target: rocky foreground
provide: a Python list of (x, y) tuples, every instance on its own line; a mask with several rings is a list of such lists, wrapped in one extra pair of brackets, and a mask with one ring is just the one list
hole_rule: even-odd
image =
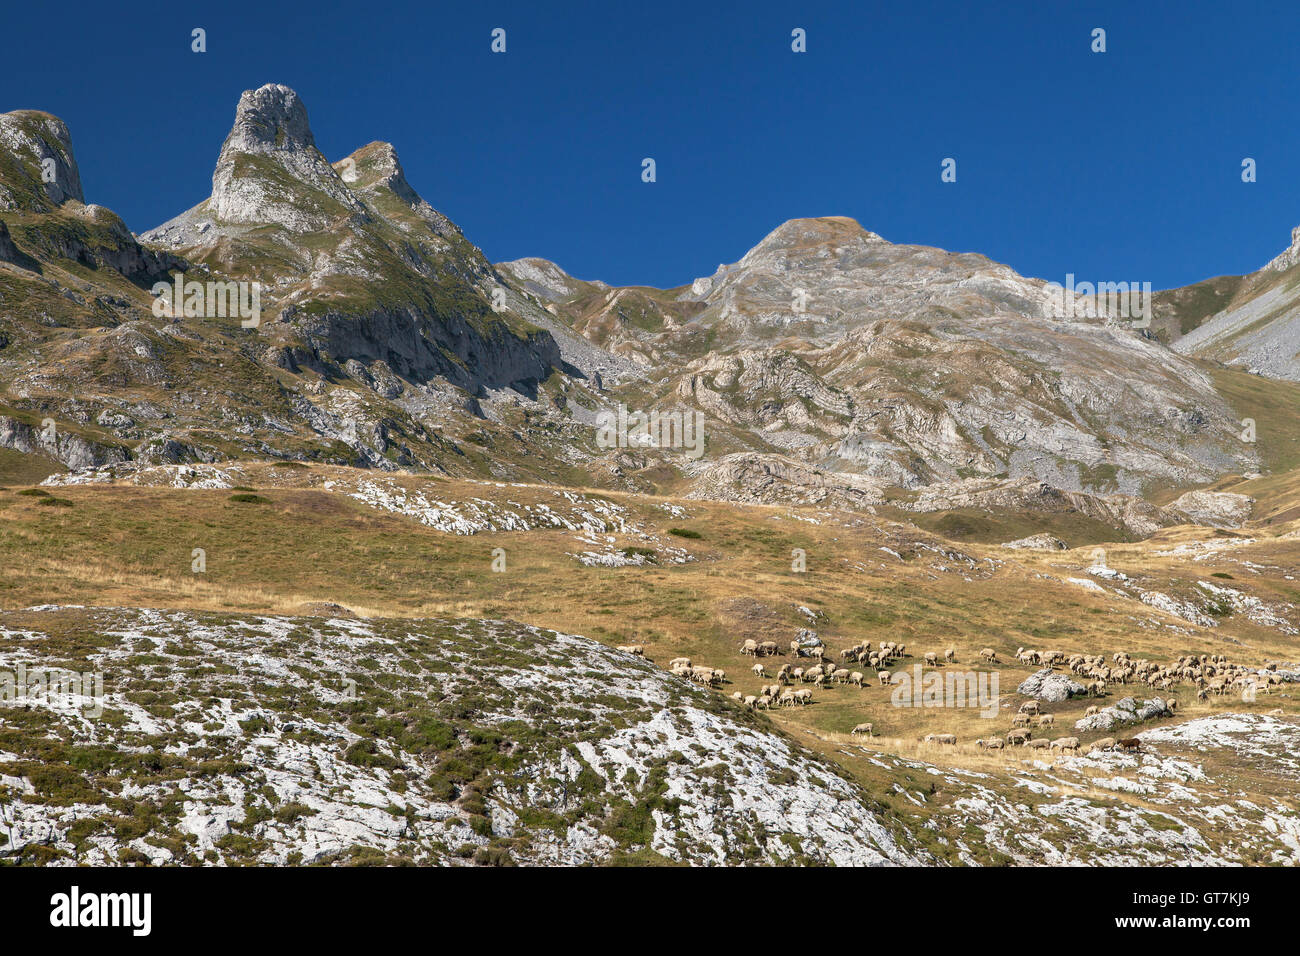
[(97, 672), (104, 695), (32, 695), (0, 705), (0, 859), (50, 865), (141, 863), (187, 865), (397, 863), (461, 865), (658, 863), (864, 865), (962, 863), (1155, 865), (1300, 862), (1300, 821), (1293, 804), (1300, 722), (1266, 713), (1232, 713), (1142, 728), (1143, 751), (1050, 757), (1010, 750), (995, 760), (876, 748), (870, 741), (836, 744), (830, 751), (885, 775), (879, 788), (798, 745), (763, 716), (673, 677), (646, 660), (577, 636), (504, 622), (240, 616), (158, 610), (43, 607), (0, 616), (0, 673)]
[(234, 616), (126, 609), (44, 608), (0, 618), (0, 669), (60, 667), (103, 672), (102, 716), (91, 716), (89, 697), (55, 697), (0, 707), (0, 856), (25, 863), (290, 864), (358, 862), (596, 864), (628, 859), (647, 862), (873, 865), (916, 861), (883, 824), (866, 791), (747, 711), (669, 675), (646, 661), (579, 637), (503, 622), (384, 621)]

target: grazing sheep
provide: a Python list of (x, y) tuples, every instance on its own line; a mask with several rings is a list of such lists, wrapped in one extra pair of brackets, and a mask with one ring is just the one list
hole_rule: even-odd
[(1050, 747), (1050, 741), (1045, 738), (1039, 738), (1037, 739), (1030, 739), (1025, 741), (1024, 745), (1031, 749), (1045, 749)]
[(1013, 717), (1012, 724), (1013, 728), (1024, 728), (1030, 726), (1030, 717), (1026, 714), (1018, 714)]
[(993, 649), (989, 648), (985, 648), (980, 651), (981, 658), (990, 663), (997, 663), (997, 656)]
[(1048, 714), (1043, 714), (1038, 717), (1037, 724), (1040, 727), (1052, 727), (1054, 724), (1054, 715)]
[(760, 695), (757, 700), (756, 707), (758, 709), (770, 709), (772, 698), (765, 695)]
[(1012, 730), (1006, 736), (1006, 743), (1009, 745), (1014, 745), (1018, 743), (1022, 744), (1031, 739), (1031, 733), (1027, 730)]
[(863, 686), (864, 676), (863, 672), (853, 671), (849, 677), (849, 682), (860, 688)]
[(739, 701), (743, 700), (743, 696), (740, 691), (736, 691), (731, 695), (733, 699)]
[(934, 667), (938, 667), (938, 655), (934, 652), (928, 652), (923, 655), (924, 664)]
[(1114, 749), (1116, 744), (1115, 738), (1108, 737), (1097, 740), (1091, 746), (1090, 750), (1097, 751), (1110, 751)]
[(807, 689), (799, 689), (794, 695), (798, 703), (805, 705), (811, 703), (813, 699), (813, 694), (811, 690)]
[(749, 670), (756, 676), (760, 677), (760, 678), (765, 676), (765, 669), (761, 663), (757, 663)]
[(890, 685), (892, 677), (891, 673), (886, 671), (880, 671), (878, 676), (881, 686), (886, 686)]
[(758, 646), (759, 654), (765, 656), (776, 656), (779, 652), (779, 647), (775, 641), (762, 641)]
[(758, 642), (752, 639), (746, 639), (743, 643), (740, 651), (742, 655), (749, 655), (758, 656)]
[(645, 656), (645, 649), (644, 645), (621, 645), (616, 648), (620, 651), (636, 656)]
[(1085, 717), (1089, 717), (1093, 716), (1099, 712), (1099, 707), (1096, 705), (1091, 705), (1085, 709)]
[(756, 708), (758, 698), (752, 694), (744, 698), (744, 705), (749, 708), (752, 709)]
[(837, 668), (830, 675), (832, 681), (840, 683), (847, 683), (850, 677), (850, 673), (847, 669), (841, 668)]
[(951, 663), (955, 661), (955, 648), (950, 647), (944, 651), (945, 662)]
[(692, 667), (692, 662), (690, 658), (685, 657), (673, 658), (669, 663), (669, 670), (676, 670), (682, 668), (688, 669)]
[(1079, 750), (1079, 741), (1077, 737), (1064, 737), (1051, 741), (1051, 748), (1055, 749), (1075, 751)]
[(1019, 714), (1035, 715), (1039, 714), (1041, 709), (1039, 703), (1035, 700), (1030, 700), (1022, 703), (1019, 708)]
[(873, 736), (873, 723), (862, 723), (855, 726), (850, 733), (853, 735), (862, 735)]

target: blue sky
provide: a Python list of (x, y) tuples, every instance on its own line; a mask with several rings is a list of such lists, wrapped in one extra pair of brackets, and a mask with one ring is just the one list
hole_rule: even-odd
[[(274, 81), (294, 86), (306, 103), (319, 147), (333, 161), (374, 139), (394, 142), (412, 185), (495, 261), (533, 254), (553, 259), (575, 275), (623, 284), (679, 285), (738, 258), (780, 222), (798, 216), (849, 215), (888, 239), (983, 253), (1030, 276), (1152, 282), (1158, 289), (1257, 268), (1285, 247), (1300, 216), (1300, 113), (1297, 42), (1300, 5), (1291, 3), (1119, 2), (765, 2), (360, 2), (178, 4), (138, 2), (10, 5), (2, 14), (0, 109), (40, 108), (65, 118), (72, 132), (87, 198), (118, 211), (136, 232), (156, 225), (207, 197), (215, 159), (241, 91)], [(190, 29), (207, 30), (208, 53), (190, 53)], [(1107, 53), (1090, 52), (1092, 28), (1107, 29)], [(490, 31), (507, 29), (507, 53), (490, 52)], [(1241, 183), (1242, 158), (1258, 161), (1258, 182)], [(957, 183), (939, 181), (943, 158), (957, 159)], [(791, 52), (790, 32), (806, 29), (808, 53)], [(656, 159), (658, 182), (641, 182), (642, 158)]]

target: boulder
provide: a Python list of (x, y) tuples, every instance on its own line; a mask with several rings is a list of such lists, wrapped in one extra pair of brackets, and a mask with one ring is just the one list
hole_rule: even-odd
[(1239, 528), (1250, 518), (1255, 500), (1251, 497), (1235, 493), (1198, 490), (1187, 492), (1167, 506), (1169, 510), (1181, 514), (1194, 523), (1217, 528)]
[(1146, 700), (1140, 706), (1133, 697), (1121, 699), (1113, 706), (1100, 710), (1097, 714), (1079, 719), (1074, 726), (1076, 731), (1111, 731), (1117, 727), (1172, 714), (1163, 698), (1158, 697)]
[(1057, 550), (1068, 550), (1068, 544), (1061, 539), (1046, 533), (1041, 533), (1009, 542), (1003, 543), (1000, 547), (1012, 549)]
[(1065, 674), (1056, 672), (1050, 668), (1043, 668), (1024, 680), (1017, 689), (1018, 693), (1050, 702), (1061, 702), (1075, 696), (1080, 696), (1086, 693), (1085, 687)]
[(824, 642), (820, 639), (815, 631), (804, 628), (796, 632), (795, 639), (801, 647), (819, 647), (824, 646)]

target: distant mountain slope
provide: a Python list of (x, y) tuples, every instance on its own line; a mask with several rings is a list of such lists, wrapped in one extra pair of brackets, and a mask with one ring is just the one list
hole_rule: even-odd
[(660, 384), (646, 404), (691, 404), (728, 429), (726, 449), (752, 456), (720, 462), (717, 453), (696, 467), (712, 489), (734, 484), (751, 468), (791, 470), (781, 457), (836, 474), (856, 476), (877, 487), (922, 485), (971, 477), (1036, 478), (1070, 490), (1140, 492), (1147, 488), (1204, 482), (1227, 471), (1255, 469), (1255, 451), (1239, 440), (1239, 416), (1217, 393), (1206, 373), (1118, 319), (1057, 319), (1048, 287), (978, 255), (890, 243), (843, 216), (785, 222), (738, 261), (677, 290), (614, 289), (573, 279), (551, 263), (529, 260), (500, 267), (544, 294), (573, 327), (616, 352), (636, 356)]
[(1243, 276), (1224, 276), (1156, 295), (1157, 324), (1176, 352), (1212, 359), (1268, 377), (1300, 381), (1300, 226), (1293, 230), (1291, 246), (1258, 272)]

